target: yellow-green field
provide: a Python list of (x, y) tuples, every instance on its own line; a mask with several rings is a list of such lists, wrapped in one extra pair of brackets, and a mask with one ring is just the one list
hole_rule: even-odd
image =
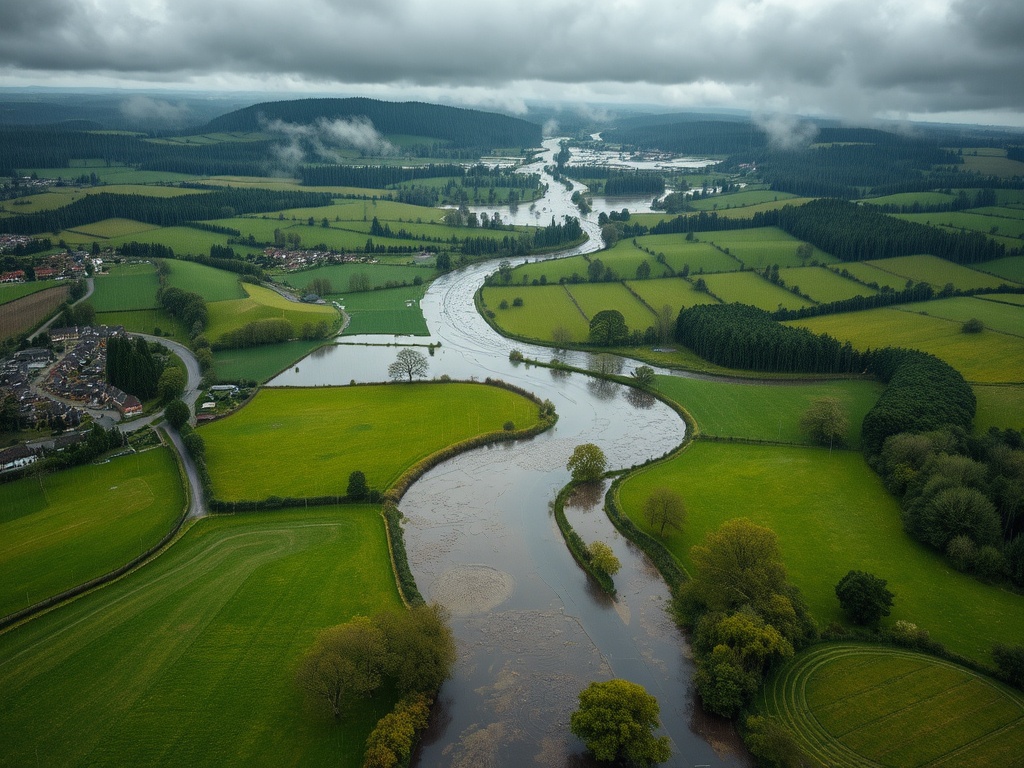
[[(683, 234), (671, 234), (667, 235), (650, 235), (638, 238), (636, 243), (658, 254), (664, 254), (667, 263), (677, 273), (688, 265), (690, 274), (713, 272), (738, 271), (741, 265), (739, 261), (707, 243), (696, 241), (687, 241)], [(654, 270), (656, 266), (652, 263), (652, 277), (656, 274)]]
[(298, 497), (345, 494), (349, 473), (358, 470), (365, 473), (369, 486), (385, 491), (407, 467), (444, 447), (481, 434), (502, 431), (505, 421), (512, 421), (517, 428), (527, 428), (538, 423), (538, 407), (534, 402), (507, 390), (480, 384), (415, 383), (333, 388), (263, 389), (247, 406), (229, 417), (201, 427), (215, 497), (225, 500), (264, 499), (272, 495)]
[(876, 294), (875, 290), (839, 275), (822, 266), (798, 267), (781, 268), (778, 273), (788, 287), (799, 287), (800, 291), (820, 303), (834, 302), (858, 296), (872, 296)]
[(911, 305), (915, 311), (885, 308), (819, 317), (787, 323), (799, 327), (805, 327), (816, 333), (826, 333), (842, 341), (850, 341), (855, 348), (863, 350), (885, 346), (898, 346), (923, 350), (935, 355), (960, 371), (967, 380), (986, 383), (1018, 383), (1024, 381), (1024, 342), (1021, 338), (995, 332), (984, 332), (980, 334), (965, 334), (961, 332), (961, 323), (916, 313), (921, 310), (927, 311), (930, 303)]
[[(777, 264), (781, 267), (786, 266), (800, 266), (802, 262), (796, 253), (797, 246), (802, 242), (774, 226), (742, 230), (726, 230), (697, 233), (696, 238), (702, 242), (709, 242), (741, 260), (748, 269), (758, 269)], [(835, 262), (835, 258), (814, 247), (811, 258), (823, 263)]]
[(208, 304), (209, 322), (205, 333), (212, 341), (216, 341), (226, 334), (251, 322), (264, 319), (281, 318), (289, 320), (298, 334), (305, 323), (316, 323), (323, 319), (335, 325), (339, 320), (339, 315), (336, 309), (329, 305), (315, 305), (289, 301), (272, 290), (249, 284), (242, 284), (248, 298), (213, 302)]
[(709, 294), (695, 290), (692, 283), (680, 278), (667, 278), (656, 280), (628, 281), (628, 285), (637, 294), (652, 308), (656, 311), (660, 311), (666, 305), (672, 308), (674, 320), (680, 309), (700, 304), (717, 303)]
[(611, 309), (621, 312), (629, 329), (641, 331), (654, 324), (654, 315), (620, 283), (583, 283), (565, 286), (589, 320), (601, 311)]
[(905, 279), (912, 279), (916, 282), (928, 282), (938, 291), (948, 284), (952, 284), (954, 288), (961, 290), (995, 288), (1007, 281), (931, 255), (916, 255), (869, 261), (864, 263)]
[[(589, 321), (573, 302), (566, 288), (560, 285), (549, 285), (534, 287), (486, 287), (481, 290), (486, 309), (495, 313), (495, 321), (502, 329), (511, 334), (550, 342), (554, 340), (554, 329), (564, 329), (568, 334), (568, 339), (575, 343), (586, 343), (589, 333)], [(524, 300), (524, 307), (513, 307), (512, 303), (517, 296)], [(510, 308), (502, 311), (499, 307), (504, 299)]]
[(1024, 431), (1024, 384), (1017, 385), (974, 385), (973, 390), (977, 400), (977, 407), (974, 424), (974, 432), (983, 434), (991, 427), (1002, 429), (1010, 428)]
[(774, 284), (751, 271), (730, 273), (703, 275), (709, 290), (725, 303), (737, 302), (752, 305), (768, 311), (773, 311), (780, 308), (795, 309), (810, 305), (811, 303), (785, 289)]

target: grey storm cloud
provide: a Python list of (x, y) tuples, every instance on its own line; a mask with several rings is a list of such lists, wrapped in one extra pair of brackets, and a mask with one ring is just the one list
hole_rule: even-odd
[(223, 82), (320, 91), (343, 88), (474, 89), (474, 98), (496, 102), (532, 95), (628, 99), (630, 91), (662, 95), (666, 101), (705, 100), (769, 111), (778, 106), (834, 113), (929, 112), (988, 109), (1024, 113), (1024, 3), (1019, 0), (618, 0), (598, 3), (581, 0), (480, 3), (468, 0), (394, 0), (382, 3), (346, 0), (294, 0), (286, 4), (254, 0), (91, 0), (0, 0), (0, 79), (69, 81), (75, 76), (182, 85)]

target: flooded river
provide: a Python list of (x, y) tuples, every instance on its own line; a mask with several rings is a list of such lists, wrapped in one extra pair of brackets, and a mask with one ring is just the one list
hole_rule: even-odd
[[(432, 337), (404, 343), (441, 343), (429, 359), (430, 375), (466, 379), (501, 378), (553, 401), (560, 418), (555, 428), (536, 438), (473, 450), (432, 469), (409, 489), (400, 506), (407, 518), (405, 536), (412, 569), (423, 596), (450, 608), (459, 655), (452, 678), (443, 685), (432, 722), (417, 756), (418, 766), (588, 766), (583, 746), (568, 730), (579, 691), (593, 681), (622, 677), (640, 684), (659, 699), (664, 734), (671, 739), (673, 756), (665, 765), (746, 765), (748, 760), (729, 722), (703, 716), (690, 691), (692, 665), (686, 657), (687, 644), (666, 614), (668, 591), (651, 563), (615, 530), (601, 509), (602, 492), (575, 498), (566, 513), (585, 541), (604, 540), (622, 562), (614, 601), (594, 585), (569, 555), (548, 506), (570, 477), (564, 466), (576, 445), (590, 441), (602, 447), (611, 468), (630, 467), (666, 453), (683, 441), (685, 425), (671, 409), (623, 387), (587, 377), (509, 362), (508, 353), (514, 346), (533, 359), (550, 360), (556, 351), (510, 341), (493, 332), (474, 309), (473, 295), (495, 264), (480, 264), (443, 276), (432, 283), (421, 305)], [(349, 338), (306, 359), (270, 384), (316, 386), (386, 380), (386, 366), (395, 359), (395, 347), (360, 345), (396, 342), (394, 337)], [(564, 186), (551, 182), (548, 195), (538, 205), (548, 217), (576, 213)], [(595, 222), (584, 221), (591, 242), (561, 255), (596, 250), (601, 243)], [(585, 368), (589, 356), (571, 352), (560, 358)], [(557, 149), (557, 139), (545, 143), (549, 154)], [(637, 364), (624, 360), (627, 373)]]

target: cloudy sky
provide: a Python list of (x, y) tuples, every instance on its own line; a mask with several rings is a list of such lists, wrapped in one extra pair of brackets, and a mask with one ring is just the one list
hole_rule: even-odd
[(365, 95), (394, 100), (414, 99), (519, 111), (531, 100), (558, 100), (569, 104), (646, 103), (666, 108), (733, 107), (757, 112), (832, 115), (859, 121), (875, 118), (918, 119), (1024, 126), (1024, 0), (488, 0), (288, 0), (0, 0), (0, 86), (87, 86), (264, 92), (296, 97), (311, 94)]

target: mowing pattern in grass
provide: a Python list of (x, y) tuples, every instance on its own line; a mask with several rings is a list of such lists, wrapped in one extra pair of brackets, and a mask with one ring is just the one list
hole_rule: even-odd
[(209, 323), (205, 333), (211, 340), (216, 341), (226, 334), (253, 321), (271, 318), (282, 318), (291, 322), (297, 335), (300, 331), (305, 323), (316, 323), (322, 320), (337, 324), (339, 317), (337, 310), (329, 305), (306, 304), (287, 300), (273, 290), (245, 283), (243, 288), (249, 298), (209, 303)]
[(58, 283), (47, 281), (37, 281), (39, 282), (15, 283), (0, 285), (0, 306), (20, 298), (46, 289), (55, 287)]
[(277, 344), (241, 349), (233, 349), (219, 350), (213, 353), (216, 374), (219, 380), (229, 382), (248, 380), (263, 383), (299, 361), (319, 346), (330, 342), (321, 340), (304, 341), (297, 340)]
[(709, 290), (725, 303), (737, 302), (752, 305), (770, 311), (780, 308), (795, 309), (810, 305), (812, 303), (772, 283), (752, 271), (706, 275), (703, 277)]
[(916, 282), (924, 281), (932, 285), (936, 290), (940, 290), (947, 284), (952, 284), (955, 289), (961, 290), (995, 288), (1007, 281), (931, 255), (917, 255), (869, 261), (865, 263), (905, 279), (912, 279)]
[[(487, 310), (495, 312), (495, 321), (506, 333), (550, 342), (554, 340), (553, 330), (557, 328), (565, 329), (571, 341), (579, 343), (586, 342), (589, 332), (589, 321), (573, 301), (565, 287), (559, 285), (535, 287), (486, 287), (481, 290)], [(523, 307), (513, 307), (514, 298), (523, 298)], [(503, 300), (508, 303), (510, 309), (504, 310), (499, 308)]]
[(799, 287), (800, 291), (817, 302), (824, 303), (843, 300), (857, 296), (874, 296), (877, 291), (833, 272), (825, 267), (804, 267), (782, 268), (779, 272), (787, 287)]
[(842, 341), (848, 340), (860, 350), (886, 345), (919, 349), (935, 355), (960, 371), (967, 380), (988, 383), (1015, 383), (1024, 381), (1024, 339), (995, 332), (968, 334), (961, 333), (961, 323), (916, 313), (929, 310), (930, 303), (912, 305), (914, 312), (885, 308), (855, 313), (845, 313), (793, 322), (792, 325), (808, 328), (816, 333), (826, 333)]
[(210, 424), (199, 430), (206, 442), (208, 465), (217, 499), (264, 499), (272, 495), (295, 497), (345, 494), (349, 474), (356, 470), (364, 471), (369, 485), (384, 491), (407, 467), (446, 446), (480, 434), (501, 431), (505, 421), (512, 421), (518, 429), (538, 423), (537, 404), (504, 389), (478, 384), (454, 384), (416, 383), (317, 389), (267, 389), (260, 392), (244, 409), (225, 419)]
[(820, 626), (845, 621), (834, 592), (834, 585), (851, 569), (864, 570), (886, 579), (896, 599), (889, 621), (906, 620), (919, 625), (952, 650), (987, 664), (993, 643), (1017, 644), (1024, 635), (1024, 598), (953, 571), (940, 554), (911, 539), (903, 530), (897, 503), (858, 452), (799, 447), (765, 446), (698, 441), (678, 457), (639, 471), (620, 486), (621, 507), (644, 531), (651, 532), (642, 511), (644, 501), (656, 487), (669, 487), (686, 500), (688, 515), (684, 533), (673, 535), (665, 544), (689, 568), (689, 548), (726, 520), (744, 516), (777, 532), (790, 580), (799, 587)]
[(748, 384), (729, 383), (671, 376), (657, 376), (657, 390), (686, 408), (696, 421), (699, 428), (706, 435), (754, 440), (807, 444), (809, 439), (800, 431), (799, 420), (814, 399), (831, 396), (839, 401), (850, 422), (846, 438), (848, 446), (859, 447), (861, 422), (884, 388), (874, 381), (840, 381), (805, 383), (795, 382), (766, 383), (753, 381)]
[(158, 304), (156, 298), (156, 294), (159, 284), (155, 265), (150, 263), (112, 265), (108, 274), (94, 277), (94, 292), (90, 299), (97, 312), (118, 312), (157, 308)]
[(430, 334), (419, 303), (426, 291), (426, 286), (410, 286), (407, 287), (348, 294), (341, 302), (345, 310), (350, 316), (350, 322), (344, 331), (345, 335), (370, 334), (416, 335), (425, 336)]
[(9, 614), (124, 565), (160, 540), (183, 511), (184, 500), (177, 466), (168, 448), (161, 448), (112, 460), (108, 464), (83, 466), (37, 478), (27, 478), (0, 486), (0, 570), (5, 574), (0, 583), (0, 616)]
[(759, 708), (779, 718), (794, 734), (806, 752), (822, 764), (833, 766), (1000, 766), (1021, 765), (1024, 740), (1024, 696), (968, 669), (935, 658), (905, 650), (845, 643), (811, 647), (786, 664), (764, 688)]
[(285, 511), (200, 520), (167, 552), (131, 576), (0, 636), (0, 731), (5, 735), (0, 765), (150, 766), (361, 765), (364, 741), (375, 722), (393, 703), (384, 696), (356, 702), (341, 723), (307, 712), (294, 682), (295, 666), (320, 629), (399, 604), (381, 517), (377, 508), (354, 506)]
[(235, 273), (192, 262), (169, 259), (165, 261), (170, 271), (167, 280), (168, 286), (200, 294), (206, 302), (213, 302), (245, 298), (246, 294), (239, 283), (239, 276)]

